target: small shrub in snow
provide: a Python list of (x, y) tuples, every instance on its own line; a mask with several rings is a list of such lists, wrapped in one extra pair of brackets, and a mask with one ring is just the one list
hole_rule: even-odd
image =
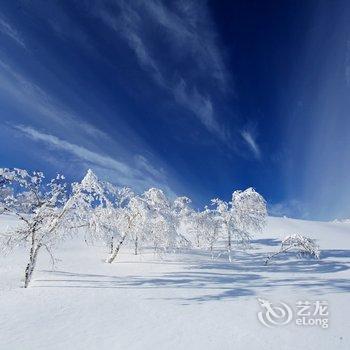
[(320, 253), (319, 248), (316, 244), (314, 240), (305, 236), (298, 234), (294, 234), (288, 236), (284, 238), (281, 244), (280, 248), (277, 252), (270, 255), (265, 261), (266, 266), (270, 260), (281, 254), (291, 251), (296, 251), (299, 258), (310, 257), (316, 259), (320, 259)]

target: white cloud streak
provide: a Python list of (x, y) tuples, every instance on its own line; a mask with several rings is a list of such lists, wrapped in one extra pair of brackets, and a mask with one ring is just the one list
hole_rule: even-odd
[(25, 134), (31, 138), (36, 141), (42, 141), (58, 149), (64, 150), (72, 154), (85, 161), (110, 169), (117, 171), (126, 176), (134, 176), (133, 171), (129, 167), (122, 163), (108, 156), (102, 155), (98, 153), (89, 150), (81, 146), (76, 145), (63, 140), (55, 136), (48, 134), (42, 133), (30, 127), (23, 126), (19, 125), (14, 127), (21, 131)]
[[(26, 124), (9, 130), (20, 132), (35, 142), (42, 142), (55, 150), (50, 155), (40, 152), (42, 156), (54, 157), (60, 163), (62, 158), (59, 151), (66, 152), (64, 162), (68, 161), (68, 154), (82, 166), (86, 164), (97, 169), (111, 181), (116, 181), (121, 185), (129, 185), (140, 191), (152, 186), (160, 187), (169, 193), (175, 195), (174, 191), (168, 186), (168, 176), (162, 165), (166, 164), (149, 151), (147, 146), (139, 136), (121, 120), (119, 127), (110, 134), (87, 122), (78, 105), (73, 109), (63, 100), (48, 90), (36, 80), (32, 79), (27, 71), (16, 65), (16, 61), (7, 61), (4, 56), (0, 61), (0, 91), (1, 97), (7, 99), (15, 108), (14, 115), (3, 114), (0, 118), (3, 125)], [(139, 36), (135, 26), (138, 14), (130, 9), (129, 13), (124, 15), (124, 22), (121, 27), (115, 27), (115, 31), (123, 33), (122, 27), (130, 28), (124, 33), (132, 34), (134, 30), (136, 34), (124, 37), (134, 50), (138, 60), (144, 69), (149, 71), (160, 86), (165, 86), (165, 81), (150, 51)], [(88, 35), (62, 11), (55, 7), (56, 12), (54, 17), (47, 11), (51, 9), (45, 5), (36, 9), (38, 16), (47, 21), (57, 35), (62, 39), (74, 40), (85, 48), (94, 49)], [(28, 50), (20, 32), (6, 19), (0, 13), (0, 31), (10, 38), (18, 45)], [(90, 120), (98, 119), (101, 112), (93, 109), (88, 110)], [(109, 26), (116, 25), (112, 17)], [(107, 12), (104, 20), (108, 20)], [(172, 183), (176, 183), (176, 179), (172, 179)], [(78, 95), (76, 99), (81, 102)]]
[(9, 37), (14, 41), (20, 46), (23, 48), (26, 48), (25, 42), (17, 30), (6, 20), (2, 17), (0, 17), (0, 31)]
[[(118, 142), (114, 141), (110, 136), (93, 125), (86, 122), (80, 117), (71, 112), (48, 94), (39, 86), (25, 77), (6, 63), (0, 60), (0, 91), (5, 92), (15, 101), (20, 101), (20, 105), (28, 119), (32, 121), (31, 124), (40, 125), (46, 129), (53, 130), (57, 133), (60, 125), (60, 134), (65, 135), (65, 140), (51, 134), (41, 132), (32, 127), (24, 126), (18, 126), (14, 128), (35, 141), (43, 142), (58, 150), (67, 152), (79, 159), (83, 167), (84, 164), (93, 165), (102, 174), (121, 185), (128, 185), (134, 187), (136, 191), (142, 191), (149, 187), (156, 186), (161, 187), (169, 193), (175, 194), (168, 185), (165, 172), (157, 169), (145, 156), (139, 154), (133, 155), (132, 151), (123, 144), (123, 135), (120, 135)], [(128, 162), (118, 160), (101, 152), (92, 152), (89, 148), (99, 148), (99, 145), (107, 145), (114, 151), (120, 159), (127, 159)], [(140, 142), (135, 134), (133, 136), (133, 144)], [(139, 149), (148, 149), (143, 145), (139, 145)], [(74, 138), (75, 142), (66, 141)], [(88, 148), (80, 144), (89, 146)]]
[(150, 174), (156, 178), (161, 179), (165, 179), (166, 176), (165, 173), (164, 169), (160, 168), (160, 169), (155, 168), (149, 161), (147, 158), (139, 154), (134, 157), (135, 162), (137, 166), (140, 170), (145, 171), (149, 174)]
[(250, 131), (246, 130), (242, 130), (244, 131), (241, 131), (241, 135), (244, 140), (249, 147), (251, 151), (257, 159), (260, 159), (261, 157), (261, 152), (259, 147), (253, 135)]
[(138, 192), (141, 192), (150, 187), (157, 186), (162, 188), (171, 195), (176, 195), (166, 183), (166, 174), (162, 169), (158, 170), (152, 165), (147, 158), (141, 155), (136, 155), (131, 164), (116, 159), (108, 155), (96, 151), (92, 151), (84, 147), (67, 141), (50, 134), (39, 131), (31, 127), (21, 125), (17, 125), (13, 127), (34, 141), (43, 142), (56, 150), (67, 152), (75, 157), (75, 161), (78, 161), (86, 167), (92, 167), (107, 177), (113, 182), (119, 185), (128, 185)]
[(134, 53), (141, 67), (148, 72), (154, 81), (171, 95), (178, 104), (192, 113), (205, 127), (209, 131), (227, 142), (225, 133), (216, 120), (212, 99), (209, 93), (204, 94), (200, 93), (198, 87), (193, 79), (186, 78), (178, 72), (169, 75), (160, 60), (156, 60), (157, 54), (145, 41), (142, 30), (146, 23), (143, 15), (143, 11), (147, 12), (155, 23), (161, 26), (168, 38), (167, 42), (174, 54), (181, 52), (183, 56), (179, 59), (184, 61), (189, 54), (198, 68), (197, 74), (204, 74), (214, 79), (216, 83), (222, 90), (226, 90), (226, 70), (218, 50), (215, 44), (213, 31), (204, 25), (203, 21), (210, 21), (204, 8), (190, 3), (177, 3), (178, 9), (177, 14), (171, 11), (158, 1), (142, 1), (136, 4), (118, 1), (121, 12), (119, 16), (115, 16), (105, 10), (99, 10), (99, 16), (104, 23), (124, 38)]
[(0, 91), (3, 90), (16, 100), (21, 101), (21, 105), (25, 106), (26, 110), (30, 109), (36, 113), (31, 118), (38, 119), (43, 119), (39, 116), (44, 116), (47, 121), (53, 122), (65, 127), (68, 125), (75, 130), (79, 130), (83, 132), (87, 135), (96, 138), (102, 137), (106, 139), (109, 138), (107, 134), (90, 124), (84, 121), (73, 113), (60, 104), (36, 84), (26, 78), (8, 64), (4, 62), (0, 58)]
[(189, 110), (194, 113), (207, 129), (217, 134), (222, 138), (226, 137), (225, 136), (223, 131), (218, 124), (214, 116), (213, 105), (209, 97), (204, 96), (199, 93), (195, 86), (191, 91), (187, 86), (185, 81), (182, 79), (174, 86), (173, 93), (174, 97), (177, 102)]
[(176, 3), (177, 12), (169, 10), (162, 2), (156, 1), (144, 1), (145, 7), (155, 21), (167, 30), (167, 33), (176, 49), (180, 49), (184, 53), (190, 53), (195, 61), (198, 68), (202, 70), (205, 74), (210, 76), (216, 80), (220, 88), (224, 90), (227, 88), (227, 76), (229, 75), (223, 61), (221, 53), (217, 46), (214, 27), (204, 3), (193, 1), (180, 1)]

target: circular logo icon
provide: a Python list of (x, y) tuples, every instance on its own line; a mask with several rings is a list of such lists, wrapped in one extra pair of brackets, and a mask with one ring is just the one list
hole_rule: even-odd
[(283, 302), (279, 302), (277, 305), (273, 304), (269, 301), (264, 299), (258, 298), (259, 303), (264, 310), (258, 313), (258, 318), (261, 323), (266, 326), (270, 328), (274, 326), (282, 326), (288, 324), (292, 319), (293, 314), (291, 308), (287, 304)]

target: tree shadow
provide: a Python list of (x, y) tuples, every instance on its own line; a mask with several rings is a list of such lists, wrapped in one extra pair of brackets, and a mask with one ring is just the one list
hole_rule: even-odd
[(281, 241), (277, 239), (267, 238), (265, 239), (259, 239), (251, 240), (252, 245), (253, 244), (257, 244), (269, 246), (279, 246), (281, 243)]
[(338, 249), (333, 249), (331, 250), (322, 250), (321, 253), (321, 257), (322, 259), (329, 258), (350, 258), (350, 250)]
[[(185, 271), (166, 273), (159, 276), (121, 276), (90, 274), (79, 273), (64, 271), (51, 271), (43, 270), (40, 272), (45, 272), (49, 274), (50, 278), (44, 279), (35, 279), (33, 287), (39, 288), (46, 287), (69, 288), (108, 288), (131, 289), (137, 289), (142, 288), (146, 289), (159, 288), (175, 288), (201, 290), (218, 290), (232, 289), (232, 284), (246, 284), (250, 281), (256, 280), (263, 277), (255, 274), (247, 274), (223, 273), (196, 271)], [(240, 295), (237, 291), (236, 296)]]
[[(326, 259), (326, 258), (318, 260), (312, 259), (298, 259), (294, 253), (281, 254), (278, 258), (270, 261), (268, 265), (264, 265), (268, 254), (264, 253), (258, 253), (236, 252), (232, 263), (223, 260), (211, 262), (198, 262), (198, 268), (203, 269), (211, 269), (230, 270), (246, 272), (248, 271), (256, 273), (268, 272), (275, 273), (279, 273), (283, 272), (288, 273), (332, 273), (349, 270), (350, 266), (350, 262), (348, 262)], [(338, 255), (333, 255), (332, 251), (328, 251), (328, 257), (335, 257)], [(336, 250), (334, 254), (339, 254)]]
[[(350, 269), (350, 263), (343, 260), (350, 257), (350, 250), (335, 249), (322, 251), (322, 260), (298, 260), (294, 254), (284, 254), (266, 266), (263, 264), (268, 254), (257, 251), (235, 251), (233, 263), (229, 263), (224, 257), (214, 260), (210, 260), (210, 253), (197, 250), (193, 250), (186, 253), (177, 253), (160, 261), (131, 261), (127, 264), (156, 264), (169, 265), (173, 268), (177, 265), (178, 271), (160, 273), (152, 275), (125, 275), (115, 276), (111, 274), (93, 274), (58, 270), (54, 271), (40, 270), (49, 277), (45, 279), (38, 278), (33, 281), (32, 287), (39, 288), (110, 289), (174, 289), (169, 299), (180, 301), (184, 305), (195, 302), (201, 303), (211, 301), (217, 301), (252, 296), (270, 291), (276, 288), (289, 287), (298, 290), (304, 290), (317, 294), (323, 294), (331, 292), (342, 293), (350, 293), (350, 280), (343, 278), (332, 278), (333, 274)], [(277, 240), (271, 239), (255, 240), (255, 243), (271, 246), (279, 244)], [(187, 293), (178, 293), (179, 290), (192, 290)], [(283, 279), (278, 275), (282, 273)]]

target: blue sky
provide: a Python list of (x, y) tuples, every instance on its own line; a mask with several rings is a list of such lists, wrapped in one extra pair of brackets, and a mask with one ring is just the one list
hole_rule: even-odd
[(350, 3), (346, 1), (154, 1), (10, 1), (3, 1), (0, 11), (0, 166), (39, 169), (51, 174), (64, 171), (69, 180), (78, 180), (89, 167), (104, 179), (142, 191), (151, 186), (160, 187), (172, 195), (189, 195), (198, 208), (214, 197), (229, 199), (233, 190), (253, 186), (268, 199), (270, 214), (326, 220), (350, 216)]

